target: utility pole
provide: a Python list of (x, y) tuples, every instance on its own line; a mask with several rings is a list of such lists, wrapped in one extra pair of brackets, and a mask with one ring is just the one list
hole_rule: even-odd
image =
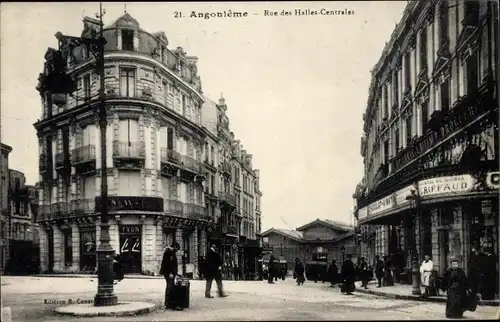
[[(99, 33), (98, 38), (84, 38), (68, 36), (64, 35), (59, 32), (55, 35), (59, 42), (59, 47), (63, 42), (67, 47), (85, 45), (93, 55), (95, 59), (95, 66), (94, 70), (98, 74), (100, 81), (97, 109), (96, 113), (99, 119), (101, 150), (101, 194), (96, 203), (96, 214), (100, 213), (100, 242), (97, 249), (98, 279), (98, 288), (94, 300), (94, 306), (109, 306), (117, 304), (117, 297), (114, 293), (114, 282), (113, 259), (114, 251), (110, 244), (108, 206), (107, 163), (107, 142), (106, 138), (107, 120), (107, 114), (105, 102), (105, 80), (104, 49), (106, 41), (103, 35), (103, 17), (106, 11), (102, 9), (102, 3), (100, 3), (100, 13), (95, 15), (99, 20)], [(67, 57), (62, 56), (61, 48), (57, 52), (53, 63), (55, 67), (53, 72), (46, 77), (45, 83), (50, 92), (56, 94), (66, 94), (73, 95), (76, 89), (76, 82), (71, 76), (67, 74), (66, 63)], [(67, 52), (71, 53), (71, 49)]]

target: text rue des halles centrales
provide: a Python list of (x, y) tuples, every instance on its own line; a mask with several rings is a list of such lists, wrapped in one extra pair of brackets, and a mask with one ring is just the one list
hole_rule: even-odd
[[(267, 10), (267, 9), (263, 11), (263, 16), (267, 17), (290, 16), (350, 16), (355, 14), (354, 10), (343, 9), (341, 10), (336, 10), (321, 8), (323, 9), (305, 9), (283, 10), (279, 11)], [(187, 14), (180, 11), (174, 11), (174, 18), (186, 18), (184, 17), (203, 19), (226, 18), (248, 18), (250, 15), (257, 16), (261, 15), (257, 13), (250, 14), (245, 11), (239, 12), (241, 11), (223, 10), (225, 11), (211, 12), (206, 12), (192, 11)]]

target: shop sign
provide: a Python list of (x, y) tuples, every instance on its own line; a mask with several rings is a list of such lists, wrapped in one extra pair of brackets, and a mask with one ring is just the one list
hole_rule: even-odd
[[(163, 199), (156, 197), (126, 197), (108, 196), (108, 211), (144, 211), (163, 212)], [(96, 211), (101, 212), (102, 202), (100, 197), (96, 197)]]
[(474, 178), (470, 175), (458, 175), (456, 176), (451, 176), (441, 177), (423, 180), (418, 182), (419, 194), (421, 196), (426, 196), (439, 194), (452, 193), (461, 193), (470, 191), (474, 186)]
[(394, 196), (390, 195), (375, 202), (369, 205), (368, 208), (369, 215), (371, 216), (390, 209), (394, 206)]
[(123, 234), (140, 234), (141, 230), (141, 226), (139, 225), (120, 225), (120, 233)]
[(500, 172), (489, 172), (491, 173), (487, 173), (486, 180), (486, 184), (489, 188), (494, 189), (500, 189)]
[(395, 193), (395, 201), (397, 206), (398, 206), (410, 201), (406, 198), (412, 194), (412, 191), (415, 191), (416, 193), (416, 189), (414, 185), (410, 185), (400, 190)]
[(368, 211), (367, 207), (364, 207), (358, 210), (358, 220), (360, 220), (368, 216)]

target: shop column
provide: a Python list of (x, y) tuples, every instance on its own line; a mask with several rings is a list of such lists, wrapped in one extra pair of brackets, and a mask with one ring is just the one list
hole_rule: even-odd
[(207, 233), (205, 229), (201, 229), (201, 236), (199, 241), (201, 246), (200, 245), (200, 250), (201, 252), (200, 256), (206, 257), (207, 247)]
[(80, 249), (79, 247), (80, 243), (80, 239), (79, 228), (77, 224), (72, 222), (71, 227), (72, 249), (72, 263), (71, 270), (73, 271), (77, 271), (79, 270), (80, 262)]
[(178, 272), (181, 273), (182, 273), (182, 260), (183, 248), (182, 250), (183, 244), (183, 240), (184, 230), (181, 228), (177, 228), (176, 231), (175, 237), (176, 241), (180, 247), (181, 249), (177, 252)]
[(64, 262), (62, 250), (63, 246), (62, 234), (60, 228), (54, 225), (52, 228), (53, 230), (53, 237), (54, 241), (53, 245), (54, 259), (54, 271), (62, 271), (64, 267)]
[(192, 232), (190, 237), (190, 241), (191, 258), (188, 258), (189, 262), (193, 264), (193, 279), (196, 278), (198, 271), (197, 273), (198, 265), (198, 255), (199, 257), (198, 250), (198, 227), (195, 227)]
[(46, 229), (44, 227), (40, 227), (35, 229), (39, 229), (40, 243), (40, 269), (42, 273), (48, 271), (48, 256), (49, 258), (48, 249), (48, 235)]

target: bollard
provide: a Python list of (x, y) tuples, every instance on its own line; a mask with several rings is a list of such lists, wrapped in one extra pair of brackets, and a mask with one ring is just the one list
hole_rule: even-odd
[(412, 270), (411, 268), (412, 276), (412, 295), (421, 295), (420, 276), (419, 277), (420, 273), (417, 260), (418, 259), (414, 258), (412, 260)]

